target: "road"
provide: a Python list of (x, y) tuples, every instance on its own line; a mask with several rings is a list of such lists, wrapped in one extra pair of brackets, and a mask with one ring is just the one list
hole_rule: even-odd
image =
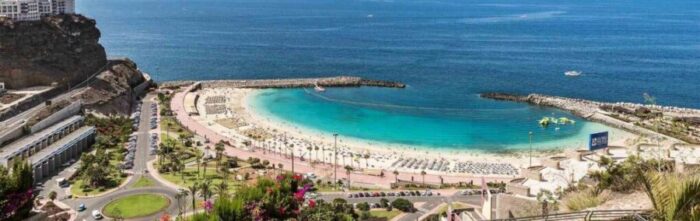
[[(55, 180), (60, 177), (68, 177), (71, 169), (76, 167), (76, 165), (70, 166), (69, 169), (63, 171), (49, 180), (45, 181), (44, 185), (45, 189), (40, 192), (40, 195), (45, 197), (52, 189), (58, 193), (58, 199), (62, 199), (61, 201), (73, 208), (77, 208), (80, 204), (84, 204), (88, 208), (84, 211), (78, 213), (77, 220), (93, 220), (91, 213), (92, 210), (102, 210), (104, 206), (113, 200), (128, 195), (146, 193), (153, 193), (160, 194), (167, 197), (171, 202), (169, 206), (166, 210), (169, 214), (177, 214), (177, 204), (174, 197), (177, 193), (176, 189), (170, 188), (151, 177), (151, 173), (144, 173), (147, 167), (147, 162), (155, 158), (154, 156), (150, 156), (148, 152), (150, 135), (149, 133), (150, 129), (149, 123), (151, 114), (151, 100), (152, 96), (148, 95), (143, 100), (139, 127), (137, 133), (137, 148), (134, 161), (134, 168), (126, 173), (132, 174), (128, 183), (116, 190), (98, 197), (66, 199), (67, 190), (58, 187)], [(132, 187), (142, 176), (151, 180), (154, 185), (148, 187), (136, 188)], [(162, 212), (150, 216), (133, 219), (129, 219), (139, 221), (154, 220), (162, 214)]]

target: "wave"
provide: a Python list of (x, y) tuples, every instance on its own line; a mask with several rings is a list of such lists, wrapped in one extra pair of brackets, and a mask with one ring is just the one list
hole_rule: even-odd
[(343, 27), (330, 27), (326, 28), (314, 28), (304, 29), (301, 31), (310, 32), (319, 32), (334, 31), (338, 31), (343, 29)]
[(566, 14), (566, 11), (545, 11), (543, 12), (536, 12), (532, 13), (518, 14), (502, 16), (487, 17), (479, 18), (471, 18), (461, 19), (457, 22), (467, 24), (480, 24), (493, 23), (514, 22), (525, 21), (538, 20), (542, 20), (552, 18), (562, 14)]

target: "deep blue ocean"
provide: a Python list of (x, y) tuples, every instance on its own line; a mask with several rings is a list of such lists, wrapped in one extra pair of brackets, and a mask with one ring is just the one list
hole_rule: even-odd
[[(605, 101), (643, 102), (642, 93), (650, 93), (661, 104), (700, 108), (700, 1), (691, 0), (669, 1), (628, 0), (624, 1), (562, 1), (558, 0), (514, 1), (433, 0), (413, 1), (392, 0), (342, 1), (308, 0), (190, 0), (186, 1), (160, 0), (77, 0), (77, 12), (96, 19), (102, 34), (101, 42), (112, 57), (129, 56), (158, 81), (193, 79), (229, 79), (330, 76), (343, 74), (405, 82), (410, 86), (404, 90), (371, 88), (351, 89), (332, 89), (319, 96), (302, 90), (271, 90), (260, 95), (256, 107), (271, 115), (312, 128), (359, 138), (419, 145), (493, 149), (527, 142), (527, 131), (535, 131), (538, 143), (575, 139), (577, 143), (585, 143), (585, 133), (605, 128), (582, 120), (574, 126), (542, 129), (535, 122), (543, 116), (572, 116), (554, 110), (480, 99), (477, 95), (482, 92), (540, 93)], [(564, 77), (564, 71), (581, 70), (582, 76), (575, 78)]]

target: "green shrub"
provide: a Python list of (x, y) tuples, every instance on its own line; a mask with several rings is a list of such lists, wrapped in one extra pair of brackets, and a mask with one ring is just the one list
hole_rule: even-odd
[(413, 204), (408, 200), (402, 198), (398, 198), (391, 203), (391, 206), (404, 212), (412, 212), (414, 208), (413, 209)]
[(363, 202), (358, 204), (357, 205), (357, 209), (359, 209), (361, 211), (369, 211), (370, 207), (368, 203), (367, 202)]
[(585, 191), (575, 192), (569, 193), (565, 198), (565, 205), (569, 210), (574, 211), (580, 211), (589, 208), (595, 207), (600, 205), (608, 200), (609, 196), (605, 193), (597, 194), (592, 190), (583, 190)]
[(380, 206), (384, 208), (388, 207), (389, 205), (389, 200), (385, 198), (381, 198), (380, 201)]

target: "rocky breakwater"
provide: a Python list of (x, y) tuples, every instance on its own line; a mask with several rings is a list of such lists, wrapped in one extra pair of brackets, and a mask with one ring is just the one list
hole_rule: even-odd
[[(380, 87), (403, 88), (407, 85), (402, 83), (390, 81), (374, 80), (350, 76), (338, 76), (336, 77), (312, 78), (271, 79), (243, 80), (221, 80), (199, 81), (203, 87), (226, 87), (249, 88), (305, 88), (318, 86), (325, 87), (358, 87), (365, 86)], [(174, 81), (172, 82), (165, 82), (160, 85), (166, 87), (173, 86), (179, 86), (196, 82), (194, 81)]]
[(80, 15), (65, 14), (54, 16), (45, 17), (38, 21), (13, 21), (7, 18), (0, 18), (0, 82), (4, 82), (9, 89), (22, 88), (41, 85), (49, 85), (54, 82), (61, 84), (76, 84), (102, 68), (107, 62), (105, 50), (98, 42), (101, 33), (96, 27), (96, 21)]
[(580, 117), (599, 122), (615, 127), (640, 134), (664, 136), (670, 140), (681, 142), (700, 143), (700, 110), (689, 108), (656, 105), (652, 105), (618, 102), (614, 103), (608, 102), (600, 102), (580, 99), (552, 96), (537, 94), (530, 94), (526, 96), (502, 93), (485, 93), (480, 95), (483, 98), (508, 101), (523, 102), (540, 106), (552, 107), (568, 111)]
[(587, 118), (596, 112), (603, 103), (581, 99), (552, 96), (537, 94), (530, 94), (525, 96), (505, 93), (484, 93), (479, 96), (490, 99), (518, 102), (524, 102), (535, 105), (558, 108), (569, 111), (578, 116)]

